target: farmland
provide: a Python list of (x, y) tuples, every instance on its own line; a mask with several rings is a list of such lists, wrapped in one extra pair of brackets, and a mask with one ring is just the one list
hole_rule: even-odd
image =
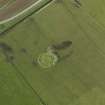
[[(24, 0), (13, 0), (15, 1), (11, 0), (13, 1), (9, 0), (7, 3), (11, 1), (11, 4), (6, 7), (2, 10), (1, 9), (0, 16), (0, 21), (7, 19), (15, 15), (17, 14), (15, 13), (19, 13), (18, 12), (23, 10), (37, 1), (38, 0), (26, 0), (28, 1)], [(4, 5), (5, 5), (5, 4), (4, 3)]]
[[(17, 0), (15, 3), (15, 1), (9, 4), (13, 4), (6, 7), (8, 8), (5, 8), (1, 9), (0, 16), (1, 19), (0, 24), (0, 34), (4, 33), (6, 31), (12, 27), (13, 27), (20, 22), (29, 16), (33, 14), (33, 13), (38, 11), (46, 5), (50, 3), (49, 2), (53, 1), (51, 0), (37, 0), (39, 1), (33, 0), (30, 2), (30, 0), (28, 1), (25, 0), (25, 3), (23, 0), (21, 1), (22, 0)], [(21, 4), (22, 7), (20, 12), (18, 8), (20, 8), (20, 3)], [(24, 6), (22, 6), (22, 5), (26, 5)], [(34, 4), (29, 4), (32, 3)]]
[[(28, 104), (35, 105), (105, 105), (105, 28), (104, 30), (105, 24), (105, 2), (102, 0), (80, 0), (80, 4), (74, 0), (55, 0), (48, 4), (43, 8), (29, 16), (4, 33), (0, 35), (0, 44), (4, 43), (9, 46), (13, 50), (9, 53), (4, 54), (2, 46), (0, 49), (0, 101), (1, 105), (30, 105)], [(41, 53), (45, 52), (46, 48), (50, 45), (61, 42), (67, 40), (72, 40), (72, 52), (69, 56), (62, 59), (53, 67), (45, 69), (41, 68), (36, 62), (37, 56)], [(11, 54), (14, 59), (7, 59)]]

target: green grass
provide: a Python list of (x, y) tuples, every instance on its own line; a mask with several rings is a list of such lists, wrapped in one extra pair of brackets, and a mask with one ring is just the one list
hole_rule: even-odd
[(31, 105), (35, 104), (42, 105), (38, 96), (34, 93), (32, 89), (29, 88), (31, 87), (27, 84), (26, 83), (21, 76), (17, 73), (16, 69), (13, 68), (9, 63), (5, 62), (5, 58), (0, 52), (0, 104), (5, 105), (26, 105), (33, 104)]
[[(97, 2), (94, 0), (81, 0), (82, 6), (78, 9), (73, 3), (73, 1), (67, 0), (62, 0), (62, 2), (54, 2), (44, 9), (36, 14), (34, 14), (16, 26), (11, 30), (4, 34), (0, 38), (0, 42), (4, 42), (9, 44), (13, 48), (14, 52), (14, 58), (15, 56), (14, 63), (19, 70), (15, 73), (15, 68), (5, 62), (0, 60), (0, 67), (4, 67), (0, 71), (5, 75), (9, 71), (11, 71), (10, 76), (13, 72), (15, 77), (7, 76), (10, 80), (7, 81), (7, 87), (16, 88), (24, 92), (25, 95), (20, 94), (16, 91), (13, 92), (13, 95), (18, 94), (16, 99), (9, 98), (12, 100), (9, 100), (8, 105), (11, 105), (11, 101), (15, 102), (19, 105), (23, 105), (28, 102), (29, 103), (33, 102), (35, 105), (39, 105), (35, 99), (40, 100), (39, 96), (45, 103), (49, 105), (104, 105), (105, 103), (105, 53), (105, 37), (104, 39), (105, 34), (104, 25), (105, 25), (104, 21), (105, 11), (103, 0), (97, 0)], [(60, 42), (67, 40), (71, 40), (73, 43), (72, 47), (73, 51), (69, 57), (62, 59), (55, 67), (49, 68), (46, 72), (46, 70), (38, 66), (33, 60), (37, 59), (37, 56), (45, 51), (48, 46), (54, 43)], [(27, 82), (21, 77), (24, 77), (32, 87), (39, 95), (33, 96), (33, 99), (25, 100), (21, 98), (29, 97), (33, 94), (32, 89), (28, 89)], [(2, 105), (6, 105), (3, 100), (8, 100), (8, 96), (11, 92), (4, 96), (4, 91), (0, 90), (1, 94), (0, 99)], [(22, 80), (26, 86), (26, 88), (21, 84)], [(20, 83), (21, 88), (18, 88), (17, 84)], [(26, 52), (21, 51), (25, 47)], [(20, 75), (18, 79), (16, 75)], [(5, 80), (5, 76), (1, 77)], [(27, 88), (29, 92), (27, 96)], [(21, 102), (19, 104), (16, 102)], [(94, 9), (98, 7), (98, 9)], [(103, 11), (102, 13), (99, 11)], [(15, 82), (15, 78), (17, 82)], [(13, 71), (10, 70), (13, 69)]]

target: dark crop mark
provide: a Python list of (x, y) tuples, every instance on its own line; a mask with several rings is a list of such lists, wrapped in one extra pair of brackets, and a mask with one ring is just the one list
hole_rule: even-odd
[(23, 53), (27, 53), (27, 49), (25, 48), (21, 48), (21, 52)]
[(3, 42), (0, 42), (0, 48), (6, 58), (6, 61), (9, 62), (13, 61), (14, 59), (13, 49), (7, 44)]
[(32, 61), (32, 63), (35, 67), (37, 64), (37, 63), (36, 59), (33, 58)]
[(72, 45), (72, 41), (66, 40), (68, 41), (64, 41), (60, 43), (51, 45), (49, 48), (52, 49), (53, 53), (57, 55), (59, 57), (57, 58), (64, 59), (68, 58), (71, 54), (72, 50), (69, 52), (67, 53), (69, 54), (63, 55), (61, 56), (59, 52), (61, 50), (65, 50), (71, 47)]
[(66, 59), (70, 57), (73, 53), (73, 50), (70, 51), (72, 52), (70, 52), (66, 55), (64, 55), (61, 59), (61, 61)]
[(64, 41), (58, 44), (54, 44), (50, 47), (52, 47), (52, 49), (57, 50), (62, 50), (67, 48), (71, 46), (72, 45), (72, 41)]
[(74, 0), (73, 4), (74, 4), (75, 7), (80, 8), (82, 6), (82, 2), (81, 4), (80, 0)]
[(5, 51), (8, 52), (13, 52), (12, 48), (10, 46), (3, 42), (0, 42), (0, 48)]

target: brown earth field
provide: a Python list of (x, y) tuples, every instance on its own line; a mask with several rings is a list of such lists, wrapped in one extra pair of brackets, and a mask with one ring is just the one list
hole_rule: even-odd
[(0, 5), (3, 5), (9, 1), (10, 0), (0, 0)]
[[(0, 12), (0, 21), (2, 21), (6, 19), (10, 18), (16, 14), (20, 12), (30, 6), (37, 1), (39, 0), (16, 0), (16, 1), (12, 3), (7, 7), (5, 8), (1, 11)], [(0, 3), (4, 3), (2, 2), (4, 1), (0, 0)]]

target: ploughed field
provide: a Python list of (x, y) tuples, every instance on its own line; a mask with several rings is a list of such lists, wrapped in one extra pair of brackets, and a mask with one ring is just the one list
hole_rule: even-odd
[[(9, 3), (9, 5), (5, 6), (6, 7), (1, 10), (0, 11), (0, 21), (5, 20), (12, 17), (18, 13), (22, 11), (37, 1), (39, 0), (9, 0), (5, 1), (5, 2), (1, 0), (0, 3), (0, 5), (7, 5), (5, 4)], [(11, 2), (11, 3), (8, 2), (12, 1)]]
[(0, 8), (9, 2), (11, 0), (0, 0)]

